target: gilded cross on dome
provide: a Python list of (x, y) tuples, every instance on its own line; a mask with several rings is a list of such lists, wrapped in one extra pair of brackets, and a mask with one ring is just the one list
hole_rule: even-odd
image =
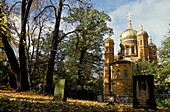
[(131, 21), (132, 15), (131, 11), (130, 13), (129, 11), (128, 13), (127, 17), (128, 15), (128, 20)]
[(127, 17), (128, 15), (128, 29), (133, 29), (131, 23), (131, 21), (132, 13), (130, 12), (129, 11)]
[(152, 43), (152, 36), (150, 34), (150, 43)]
[(143, 30), (143, 22), (141, 22), (141, 30)]
[(111, 31), (112, 30), (108, 29), (108, 37), (112, 36), (111, 35)]

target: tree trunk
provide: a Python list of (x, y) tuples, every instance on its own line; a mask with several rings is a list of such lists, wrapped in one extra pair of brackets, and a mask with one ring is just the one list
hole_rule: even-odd
[[(15, 74), (17, 86), (17, 91), (24, 91), (29, 90), (28, 76), (26, 75), (28, 75), (27, 68), (26, 57), (25, 52), (26, 54), (25, 50), (26, 36), (26, 25), (28, 18), (29, 13), (31, 5), (33, 1), (34, 0), (22, 0), (21, 6), (22, 4), (21, 11), (21, 32), (19, 36), (20, 37), (19, 50), (19, 57), (20, 67), (17, 60), (17, 59), (13, 50), (8, 41), (7, 36), (3, 33), (7, 33), (5, 31), (1, 34), (3, 43), (4, 45), (5, 51), (7, 55), (9, 62), (11, 66), (11, 68), (14, 74)], [(0, 14), (2, 13), (1, 11)]]
[(29, 90), (28, 75), (27, 67), (26, 58), (25, 51), (25, 47), (21, 41), (19, 47), (19, 52), (20, 66), (20, 73), (21, 87), (17, 90), (20, 91), (24, 91)]
[(4, 45), (4, 49), (6, 54), (8, 58), (8, 60), (10, 64), (12, 71), (16, 78), (17, 90), (19, 89), (21, 85), (20, 82), (20, 75), (18, 61), (17, 60), (14, 52), (8, 41), (6, 36), (5, 35), (1, 35), (3, 44)]
[[(18, 89), (20, 86), (20, 78), (19, 75), (20, 77), (19, 72), (19, 65), (17, 59), (13, 50), (9, 43), (7, 38), (9, 38), (5, 35), (8, 34), (7, 32), (1, 29), (0, 36), (2, 39), (2, 41), (4, 48), (6, 54), (10, 65), (13, 73), (15, 75), (17, 87)], [(0, 9), (0, 16), (1, 14), (0, 18), (4, 17), (2, 15), (1, 7)]]
[(80, 99), (83, 99), (84, 94), (84, 90), (83, 85), (84, 85), (83, 81), (82, 72), (84, 70), (82, 70), (84, 55), (85, 55), (85, 51), (83, 48), (80, 52), (79, 64), (78, 77), (78, 86), (79, 84), (81, 88), (82, 89), (78, 90), (78, 96), (76, 96)]
[(19, 53), (20, 69), (20, 79), (21, 83), (20, 81), (21, 85), (20, 88), (16, 89), (19, 91), (25, 91), (30, 89), (29, 86), (28, 77), (27, 64), (25, 47), (26, 43), (26, 24), (28, 20), (28, 17), (31, 5), (33, 1), (34, 0), (22, 0), (21, 15), (21, 29), (20, 38), (19, 49)]
[(58, 14), (56, 18), (56, 22), (54, 32), (53, 32), (54, 34), (53, 35), (52, 48), (50, 55), (50, 57), (48, 65), (47, 73), (46, 78), (45, 93), (49, 94), (53, 94), (53, 76), (54, 68), (55, 62), (54, 64), (57, 49), (59, 40), (59, 30), (61, 17), (63, 2), (63, 0), (60, 0), (59, 3)]
[(83, 60), (84, 58), (85, 50), (81, 50), (79, 61), (79, 66), (78, 75), (79, 79), (77, 80), (79, 80), (79, 84), (81, 84), (82, 75), (81, 77), (82, 71)]

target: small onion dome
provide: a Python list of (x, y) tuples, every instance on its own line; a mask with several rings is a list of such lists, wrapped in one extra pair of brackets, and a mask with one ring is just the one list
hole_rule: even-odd
[(152, 38), (150, 38), (150, 42), (149, 46), (152, 47), (156, 47), (156, 45), (152, 43)]
[(137, 32), (137, 36), (145, 35), (148, 36), (148, 33), (147, 32), (143, 30), (143, 26), (141, 26), (141, 30)]
[(113, 42), (114, 44), (114, 40), (111, 38), (109, 37), (105, 39), (104, 42), (106, 43)]
[(156, 47), (156, 45), (152, 43), (150, 43), (149, 46), (154, 47)]

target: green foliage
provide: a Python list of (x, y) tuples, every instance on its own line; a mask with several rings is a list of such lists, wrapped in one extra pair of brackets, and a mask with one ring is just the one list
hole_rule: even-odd
[(29, 60), (27, 61), (29, 61), (28, 65), (29, 69), (29, 81), (31, 90), (35, 91), (39, 91), (40, 93), (40, 89), (42, 93), (45, 82), (45, 78), (47, 66), (47, 63), (49, 59), (49, 53), (51, 49), (51, 48), (50, 44), (52, 40), (51, 41), (51, 37), (49, 33), (48, 33), (39, 39), (34, 39), (34, 43), (33, 41), (32, 46), (34, 49), (31, 54), (28, 54)]
[(170, 107), (170, 100), (167, 96), (167, 98), (157, 98), (156, 101), (157, 102), (157, 106), (162, 107)]
[(155, 89), (157, 93), (162, 93), (160, 94), (164, 93), (168, 93), (170, 86), (169, 79), (170, 81), (169, 76), (170, 78), (170, 73), (169, 68), (166, 67), (168, 66), (159, 66), (158, 71), (157, 69), (157, 74), (155, 76), (155, 82), (156, 88)]
[(157, 70), (157, 66), (152, 62), (151, 62), (148, 60), (143, 59), (137, 69), (138, 70), (137, 75), (155, 75)]
[(166, 65), (169, 66), (168, 64), (170, 63), (170, 31), (167, 35), (166, 37), (165, 35), (165, 39), (162, 41), (161, 46), (158, 51), (159, 51), (159, 55), (158, 53), (160, 60), (160, 62), (163, 66), (165, 63), (165, 67)]
[(131, 63), (131, 69), (132, 67), (131, 72), (132, 76), (135, 75), (156, 75), (157, 71), (157, 65), (156, 65), (152, 62), (148, 61), (150, 60), (141, 59), (143, 60), (139, 63)]
[(8, 78), (11, 73), (9, 69), (8, 70), (9, 65), (5, 65), (3, 61), (0, 61), (0, 85), (7, 85), (8, 81)]
[(4, 3), (0, 3), (0, 33), (3, 34), (5, 33), (7, 25), (7, 20), (8, 18), (6, 12), (6, 5)]
[[(3, 51), (3, 47), (1, 47), (0, 50), (0, 61), (2, 61), (6, 60), (6, 57), (7, 59), (4, 49)], [(1, 48), (2, 48), (2, 49), (1, 50)]]
[(170, 32), (168, 32), (168, 33), (165, 37), (165, 38), (162, 42), (162, 44), (158, 51), (159, 59), (159, 61), (160, 65), (159, 65), (155, 81), (156, 85), (156, 92), (159, 93), (167, 93), (169, 92), (170, 84), (170, 68), (169, 70), (170, 66), (170, 38), (169, 36)]
[(130, 73), (132, 76), (137, 75), (137, 69), (138, 65), (135, 63), (131, 63), (131, 73)]
[[(106, 32), (107, 32), (108, 28), (106, 25), (106, 21), (110, 21), (110, 17), (103, 12), (100, 12), (91, 8), (87, 7), (87, 8), (82, 7), (80, 8), (73, 8), (72, 12), (69, 16), (64, 18), (66, 22), (74, 23), (74, 20), (75, 21), (77, 25), (76, 29), (77, 31), (75, 35), (70, 35), (68, 40), (67, 41), (65, 52), (67, 52), (66, 58), (65, 61), (66, 74), (68, 75), (70, 82), (70, 88), (69, 86), (71, 98), (72, 97), (76, 97), (82, 99), (88, 99), (86, 98), (95, 99), (89, 97), (97, 95), (102, 93), (102, 79), (100, 75), (101, 75), (103, 70), (102, 65), (103, 65), (102, 56), (103, 37)], [(99, 89), (95, 89), (99, 87), (101, 88)]]
[(72, 23), (73, 25), (74, 21), (76, 25), (77, 24), (79, 25), (75, 28), (78, 30), (81, 30), (91, 35), (92, 36), (101, 36), (106, 33), (107, 29), (108, 29), (106, 23), (106, 21), (111, 21), (110, 17), (106, 14), (103, 12), (99, 12), (98, 10), (94, 10), (90, 7), (87, 7), (83, 8), (85, 7), (76, 8), (75, 6), (69, 16), (64, 18), (64, 20), (68, 22), (68, 23)]
[(0, 61), (0, 85), (7, 85), (12, 88), (15, 88), (16, 90), (16, 80), (14, 74), (12, 74), (11, 70), (8, 68), (10, 68), (8, 63), (3, 61)]
[(154, 75), (155, 83), (155, 92), (158, 93), (162, 94), (163, 93), (168, 93), (169, 91), (170, 85), (169, 81), (170, 83), (170, 68), (169, 70), (170, 66), (170, 38), (169, 36), (170, 32), (168, 32), (168, 33), (165, 37), (165, 38), (162, 42), (161, 46), (158, 51), (159, 60), (157, 61), (159, 61), (159, 65), (154, 65), (154, 63), (150, 63), (149, 60), (142, 60), (142, 61), (139, 65), (138, 63), (138, 67), (135, 67), (135, 65), (132, 67), (133, 71), (132, 69), (133, 74), (132, 72), (133, 76), (134, 74), (139, 75)]

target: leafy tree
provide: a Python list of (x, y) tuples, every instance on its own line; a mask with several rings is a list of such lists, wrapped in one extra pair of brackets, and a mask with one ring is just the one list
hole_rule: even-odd
[[(83, 44), (82, 40), (90, 40), (91, 36), (90, 35), (94, 35), (95, 38), (103, 36), (105, 32), (100, 29), (94, 29), (102, 26), (105, 27), (106, 23), (102, 19), (108, 19), (103, 12), (100, 12), (101, 16), (102, 14), (101, 21), (97, 18), (97, 14), (91, 18), (87, 16), (86, 22), (79, 24), (73, 24), (77, 26), (73, 31), (65, 33), (60, 34), (60, 30), (59, 32), (61, 22), (63, 22), (61, 17), (62, 13), (67, 15), (72, 14), (70, 19), (72, 20), (71, 23), (66, 20), (63, 20), (70, 24), (76, 21), (80, 22), (80, 15), (76, 16), (73, 11), (76, 12), (77, 8), (72, 10), (72, 5), (77, 7), (82, 6), (89, 6), (86, 1), (77, 0), (69, 1), (64, 0), (52, 1), (44, 1), (35, 0), (37, 1), (29, 0), (24, 0), (15, 3), (10, 9), (1, 6), (1, 14), (4, 16), (1, 16), (1, 31), (0, 31), (3, 44), (3, 48), (7, 54), (8, 60), (11, 66), (11, 68), (16, 78), (17, 84), (17, 91), (29, 90), (28, 77), (30, 85), (41, 77), (45, 77), (44, 75), (46, 72), (46, 79), (45, 92), (52, 94), (53, 77), (54, 69), (60, 67), (57, 65), (63, 65), (64, 67), (63, 61), (65, 58), (58, 54), (62, 53), (64, 54), (63, 50), (58, 50), (59, 45), (64, 46), (64, 39), (69, 39), (67, 35), (72, 34), (70, 33), (75, 33), (79, 35), (77, 39), (81, 40), (77, 48), (80, 49), (86, 48), (81, 48), (80, 44)], [(44, 46), (48, 40), (45, 35), (47, 30), (43, 30), (46, 25), (44, 24), (50, 22), (48, 21), (53, 21), (54, 27), (51, 32), (49, 32), (51, 38), (51, 44), (48, 43), (47, 47)], [(9, 17), (16, 17), (21, 20), (21, 23), (16, 23), (20, 25), (19, 26)], [(95, 69), (101, 69), (97, 65), (91, 64), (91, 67), (95, 67)], [(92, 14), (97, 11), (95, 10), (90, 12), (86, 13), (88, 15)], [(88, 23), (88, 21), (91, 21), (96, 19), (96, 23)], [(85, 52), (96, 52), (89, 49)], [(98, 60), (97, 56), (92, 60)], [(73, 20), (74, 16), (79, 19)], [(62, 69), (64, 70), (59, 73), (66, 72), (66, 70)], [(79, 72), (81, 78), (81, 68)], [(87, 22), (88, 26), (82, 26), (86, 24)], [(16, 8), (17, 6), (21, 6), (20, 8)], [(100, 46), (101, 42), (99, 44), (95, 44)], [(89, 36), (84, 36), (88, 34), (89, 33)], [(10, 39), (16, 39), (11, 41)], [(87, 58), (89, 54), (85, 56)], [(100, 32), (102, 34), (97, 34)], [(95, 41), (94, 44), (98, 42)], [(57, 63), (55, 66), (55, 61)], [(46, 67), (47, 69), (47, 74), (46, 71)], [(86, 46), (91, 44), (87, 44)], [(83, 11), (80, 12), (83, 13)], [(85, 29), (85, 31), (82, 30)]]
[(5, 61), (7, 58), (5, 54), (4, 48), (3, 45), (1, 37), (0, 39), (0, 61)]
[(19, 76), (18, 72), (19, 70), (18, 63), (13, 50), (11, 46), (9, 41), (10, 37), (10, 32), (8, 30), (9, 25), (7, 21), (8, 20), (9, 20), (7, 13), (7, 8), (6, 10), (7, 5), (6, 5), (4, 0), (1, 4), (0, 2), (0, 35), (3, 45), (3, 51), (4, 49), (7, 55), (8, 59), (8, 60), (11, 65), (11, 68), (13, 72), (18, 80), (18, 84), (19, 82)]
[(132, 92), (133, 88), (133, 81), (132, 76), (139, 75), (156, 75), (157, 73), (157, 65), (154, 64), (154, 62), (150, 62), (150, 60), (148, 60), (142, 59), (141, 62), (137, 62), (136, 64), (136, 62), (132, 62), (131, 65), (131, 71), (130, 75), (131, 75), (129, 78), (129, 80), (123, 81), (122, 80), (123, 85), (124, 83), (125, 91), (130, 92)]
[[(74, 97), (80, 98), (81, 99), (88, 95), (88, 91), (89, 92), (94, 94), (94, 88), (98, 85), (97, 81), (100, 81), (94, 76), (99, 76), (97, 75), (101, 74), (103, 68), (101, 68), (102, 62), (103, 64), (102, 57), (103, 35), (107, 32), (108, 28), (106, 25), (106, 21), (110, 21), (110, 17), (103, 12), (100, 12), (96, 10), (91, 10), (93, 9), (89, 7), (83, 8), (85, 7), (79, 7), (81, 8), (76, 8), (72, 9), (72, 13), (64, 20), (71, 22), (69, 21), (76, 21), (76, 24), (78, 24), (76, 28), (78, 30), (75, 35), (71, 35), (69, 38), (68, 43), (66, 63), (66, 69), (68, 70), (68, 74), (69, 74), (72, 81), (72, 87), (71, 87), (74, 91)], [(101, 81), (100, 82), (102, 85)]]
[[(10, 46), (9, 38), (13, 37), (11, 35), (12, 28), (11, 27), (10, 18), (9, 20), (10, 14), (9, 16), (11, 9), (9, 12), (7, 8), (4, 8), (7, 6), (4, 4), (0, 6), (4, 6), (5, 7), (1, 7), (1, 11), (0, 13), (1, 15), (4, 14), (1, 18), (2, 18), (1, 31), (1, 36), (4, 47), (4, 49), (8, 58), (8, 60), (10, 64), (12, 70), (16, 78), (17, 86), (17, 91), (20, 91), (29, 90), (29, 86), (28, 79), (27, 74), (28, 76), (27, 67), (26, 54), (25, 50), (26, 36), (26, 24), (28, 20), (31, 5), (33, 1), (34, 0), (22, 0), (21, 3), (21, 20), (20, 33), (18, 33), (19, 39), (19, 62), (18, 64), (17, 58), (11, 45)], [(14, 4), (12, 8), (18, 3), (20, 3), (21, 2), (16, 2), (16, 4)]]
[(154, 64), (154, 62), (150, 62), (150, 60), (147, 60), (143, 59), (139, 65), (138, 63), (137, 74), (138, 75), (155, 75), (157, 71), (157, 65)]
[[(39, 85), (44, 85), (47, 65), (49, 55), (46, 54), (49, 54), (51, 47), (49, 41), (49, 38), (51, 38), (51, 36), (49, 36), (49, 34), (52, 28), (53, 27), (46, 23), (50, 22), (48, 21), (53, 21), (53, 18), (51, 9), (48, 9), (39, 16), (37, 16), (39, 12), (44, 9), (45, 6), (49, 4), (47, 1), (34, 1), (32, 5), (31, 14), (32, 17), (33, 15), (33, 18), (30, 18), (29, 22), (27, 24), (27, 40), (26, 51), (28, 64), (29, 82), (32, 90), (36, 90), (36, 92), (39, 88)], [(48, 44), (45, 43), (47, 43), (48, 41)]]
[[(82, 4), (86, 5), (85, 1), (79, 0), (68, 1), (64, 0), (58, 0), (58, 1), (54, 3), (51, 1), (50, 0), (51, 5), (45, 7), (44, 10), (43, 9), (41, 13), (40, 11), (40, 15), (42, 13), (49, 7), (52, 7), (54, 10), (54, 28), (52, 34), (52, 38), (51, 49), (48, 63), (46, 79), (45, 92), (51, 94), (52, 94), (53, 88), (52, 90), (53, 82), (53, 75), (55, 63), (55, 58), (59, 44), (68, 34), (75, 32), (75, 31), (68, 32), (64, 35), (59, 35), (59, 32), (61, 21), (62, 12), (64, 12), (65, 7), (69, 9), (70, 11), (71, 9), (71, 8), (70, 4), (74, 4), (74, 6), (81, 4)], [(59, 5), (57, 6), (53, 5), (55, 4)]]
[(170, 86), (170, 68), (169, 70), (170, 66), (170, 34), (169, 36), (170, 32), (170, 30), (165, 37), (166, 38), (162, 41), (161, 46), (158, 51), (159, 59), (160, 66), (159, 64), (158, 69), (158, 70), (155, 81), (156, 85), (156, 91), (159, 93), (168, 93)]

